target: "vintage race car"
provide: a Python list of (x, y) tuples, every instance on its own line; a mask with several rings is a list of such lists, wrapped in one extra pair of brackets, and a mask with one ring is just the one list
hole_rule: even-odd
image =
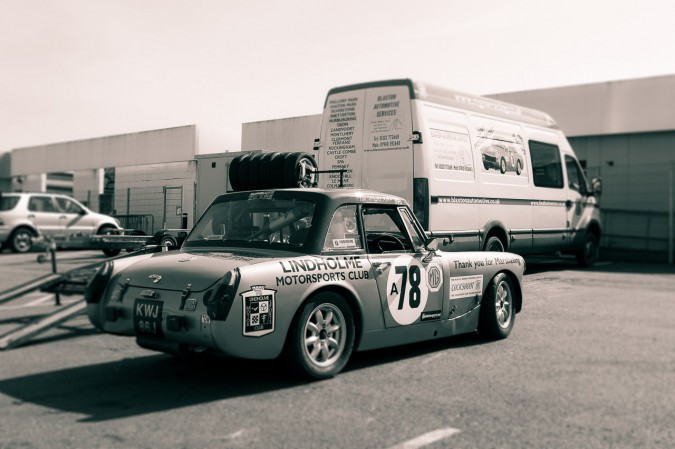
[(331, 377), (343, 369), (353, 351), (363, 351), (479, 331), (487, 339), (507, 338), (522, 306), (522, 277), (526, 263), (516, 254), (491, 252), (442, 253), (422, 228), (403, 198), (364, 190), (326, 190), (311, 188), (299, 188), (228, 193), (217, 197), (192, 229), (179, 251), (139, 255), (105, 262), (88, 286), (86, 294), (88, 317), (101, 331), (132, 336), (144, 348), (177, 354), (211, 352), (244, 358), (269, 359), (285, 356), (299, 373), (317, 379)]

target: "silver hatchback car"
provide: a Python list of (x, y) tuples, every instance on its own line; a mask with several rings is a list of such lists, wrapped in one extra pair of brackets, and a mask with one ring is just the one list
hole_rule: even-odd
[(9, 247), (12, 251), (21, 253), (29, 251), (33, 245), (33, 238), (40, 236), (48, 237), (57, 236), (63, 237), (102, 234), (109, 233), (120, 228), (119, 221), (109, 216), (93, 212), (77, 201), (65, 195), (46, 193), (0, 193), (0, 248)]

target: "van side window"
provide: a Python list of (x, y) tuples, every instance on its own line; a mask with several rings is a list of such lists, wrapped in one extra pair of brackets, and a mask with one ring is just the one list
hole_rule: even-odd
[(568, 182), (568, 187), (584, 195), (588, 193), (585, 178), (576, 160), (573, 157), (565, 155), (565, 163), (567, 172)]
[(529, 144), (532, 161), (533, 175), (534, 186), (550, 188), (563, 188), (562, 165), (558, 146), (530, 140)]

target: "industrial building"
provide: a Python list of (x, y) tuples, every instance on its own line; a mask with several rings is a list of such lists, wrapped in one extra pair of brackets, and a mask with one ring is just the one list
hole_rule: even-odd
[[(672, 181), (675, 159), (675, 75), (488, 95), (496, 99), (541, 110), (550, 114), (567, 136), (590, 177), (602, 177), (604, 190), (601, 201), (605, 226), (601, 246), (606, 250), (630, 250), (665, 260), (672, 230)], [(0, 156), (0, 191), (65, 191), (95, 210), (120, 217), (126, 227), (152, 232), (162, 228), (190, 227), (214, 196), (228, 189), (227, 164), (237, 153), (200, 154), (196, 124), (179, 127), (15, 149)], [(311, 153), (314, 139), (318, 136), (323, 98), (316, 98), (317, 114), (306, 116), (242, 124), (241, 151), (303, 151)]]

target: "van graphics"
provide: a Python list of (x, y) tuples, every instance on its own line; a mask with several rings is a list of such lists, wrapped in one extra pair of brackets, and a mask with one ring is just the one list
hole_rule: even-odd
[[(409, 109), (403, 106), (409, 106), (409, 95), (406, 89), (399, 86), (387, 88), (374, 89), (367, 94), (366, 111), (366, 117), (364, 129), (369, 131), (369, 136), (364, 136), (364, 152), (398, 151), (410, 149), (409, 136), (412, 130), (406, 128), (406, 124), (410, 123), (409, 117)], [(385, 161), (391, 164), (396, 164), (396, 161)]]
[(243, 322), (242, 327), (243, 336), (258, 337), (274, 332), (275, 322), (275, 302), (276, 290), (267, 289), (266, 286), (251, 286), (250, 290), (241, 293), (242, 299)]
[(431, 204), (439, 203), (458, 204), (480, 204), (503, 205), (512, 205), (547, 206), (555, 206), (553, 207), (565, 206), (565, 201), (545, 200), (524, 199), (504, 198), (472, 197), (452, 196), (431, 196)]
[(451, 277), (450, 282), (450, 299), (454, 299), (459, 298), (476, 295), (480, 295), (482, 293), (483, 279), (483, 275), (472, 275), (470, 276)]
[(476, 133), (478, 137), (475, 144), (476, 149), (480, 152), (482, 160), (483, 172), (496, 172), (502, 175), (508, 175), (527, 178), (528, 174), (526, 159), (527, 161), (523, 137), (514, 128), (510, 131), (505, 129), (501, 130), (497, 130), (489, 124), (477, 128)]
[(322, 186), (327, 188), (350, 187), (355, 187), (355, 180), (360, 179), (360, 166), (357, 162), (357, 149), (356, 142), (360, 143), (362, 131), (359, 123), (357, 111), (362, 100), (363, 94), (346, 93), (348, 94), (331, 96), (327, 103), (328, 125), (323, 144), (327, 146), (325, 153), (326, 158), (319, 158), (321, 165), (320, 170), (344, 170), (343, 172), (327, 173), (321, 176)]
[(471, 153), (471, 148), (468, 135), (466, 134), (431, 128), (429, 131), (430, 140), (433, 152), (432, 157), (433, 168), (437, 170), (468, 172), (472, 173), (474, 171), (473, 160)]

